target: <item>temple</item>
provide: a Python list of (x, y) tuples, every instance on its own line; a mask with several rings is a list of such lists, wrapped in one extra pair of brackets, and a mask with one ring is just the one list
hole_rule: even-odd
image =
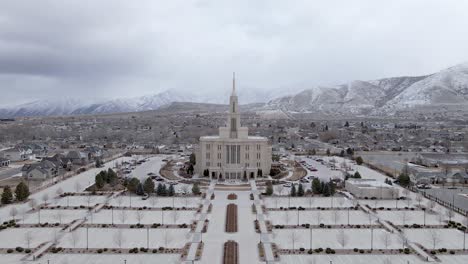
[(229, 102), (229, 112), (227, 118), (227, 122), (225, 127), (219, 127), (219, 136), (206, 136), (200, 137), (200, 142), (196, 154), (196, 170), (199, 175), (208, 177), (219, 180), (239, 180), (256, 179), (268, 175), (271, 167), (271, 157), (272, 149), (266, 137), (252, 136), (248, 136), (248, 127), (241, 127), (240, 111), (238, 104), (238, 98), (236, 91), (235, 75), (233, 75), (232, 91)]

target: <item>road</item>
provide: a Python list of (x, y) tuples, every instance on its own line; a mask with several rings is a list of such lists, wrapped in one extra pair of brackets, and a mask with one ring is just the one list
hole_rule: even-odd
[(19, 167), (17, 168), (12, 168), (0, 171), (0, 180), (4, 180), (13, 176), (21, 172), (21, 168), (23, 167)]

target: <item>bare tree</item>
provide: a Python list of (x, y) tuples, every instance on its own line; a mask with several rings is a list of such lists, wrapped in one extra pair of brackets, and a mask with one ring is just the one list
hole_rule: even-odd
[(135, 211), (135, 216), (138, 222), (138, 224), (140, 224), (142, 219), (144, 218), (144, 213), (142, 211), (138, 210)]
[(340, 230), (337, 235), (337, 239), (338, 243), (342, 246), (343, 250), (346, 245), (348, 241), (348, 237), (345, 233), (343, 229), (340, 229)]
[(173, 223), (176, 224), (177, 224), (177, 222), (180, 216), (178, 211), (176, 210), (175, 209), (172, 213)]
[(57, 194), (56, 199), (60, 198), (60, 197), (64, 192), (62, 188), (60, 186), (56, 191), (56, 196)]
[(90, 206), (90, 205), (93, 200), (93, 196), (89, 195), (86, 196), (86, 201), (88, 205), (89, 208)]
[(438, 243), (441, 241), (439, 231), (436, 229), (430, 229), (429, 232), (429, 238), (433, 246), (433, 249), (435, 249)]
[(384, 259), (383, 264), (392, 264), (391, 260), (389, 258), (385, 258), (387, 259)]
[(119, 195), (117, 199), (117, 203), (119, 207), (121, 207), (123, 203), (123, 196)]
[(280, 184), (281, 185), (277, 185), (276, 187), (276, 191), (280, 194), (278, 195), (282, 195), (284, 191), (284, 186)]
[(284, 220), (286, 223), (286, 225), (288, 225), (291, 219), (291, 216), (289, 211), (285, 211), (283, 215), (284, 219)]
[(333, 213), (334, 224), (336, 225), (340, 218), (340, 211), (338, 210), (334, 210)]
[(455, 212), (454, 211), (450, 209), (446, 209), (446, 212), (445, 212), (447, 216), (448, 218), (449, 216), (449, 220), (450, 222), (455, 215)]
[(415, 200), (418, 202), (419, 207), (421, 207), (421, 203), (424, 199), (425, 198), (421, 195), (423, 194), (417, 193), (416, 196)]
[(47, 202), (49, 198), (49, 197), (47, 193), (44, 193), (41, 198), (43, 202), (43, 203), (45, 206)]
[(18, 214), (18, 211), (16, 207), (11, 207), (9, 213), (13, 220), (17, 220), (15, 219)]
[(403, 249), (406, 245), (407, 245), (408, 241), (404, 232), (405, 231), (400, 231), (402, 232), (398, 233), (398, 239), (402, 244)]
[(75, 192), (78, 193), (80, 192), (82, 188), (81, 184), (77, 181), (76, 181), (74, 185)]
[(296, 231), (293, 231), (289, 233), (289, 237), (293, 247), (293, 250), (295, 250), (295, 243), (297, 243), (298, 242), (300, 238), (299, 234), (296, 233)]
[(391, 237), (390, 233), (389, 233), (385, 231), (381, 234), (381, 240), (387, 250), (388, 248), (388, 247), (391, 243)]
[(125, 210), (121, 210), (120, 213), (120, 219), (122, 224), (126, 222), (127, 215)]
[(316, 216), (317, 220), (317, 224), (318, 226), (321, 222), (322, 216), (321, 217), (321, 212), (319, 211), (317, 211)]
[(402, 210), (400, 216), (401, 222), (402, 220), (403, 225), (406, 225), (406, 222), (410, 220), (410, 216), (408, 214), (406, 210)]
[(24, 238), (27, 245), (27, 248), (30, 248), (30, 245), (33, 239), (33, 233), (31, 231), (27, 231), (25, 234), (25, 237)]
[(57, 210), (54, 216), (59, 222), (61, 224), (62, 224), (62, 220), (63, 214), (62, 210)]
[(30, 199), (32, 200), (29, 200), (28, 204), (32, 211), (33, 210), (34, 210), (37, 205), (37, 201), (34, 199)]
[(167, 245), (171, 243), (173, 238), (171, 234), (167, 228), (164, 233), (164, 243), (166, 248), (169, 246)]
[(114, 235), (114, 241), (116, 245), (120, 248), (122, 248), (122, 244), (123, 245), (125, 241), (125, 237), (123, 235), (123, 230), (121, 229), (117, 229), (115, 234)]
[(74, 230), (76, 231), (71, 232), (70, 236), (70, 240), (74, 248), (76, 248), (76, 246), (80, 239), (80, 232), (79, 234), (78, 230)]
[(433, 200), (429, 200), (429, 201), (427, 205), (428, 209), (429, 207), (431, 211), (434, 211), (434, 207), (435, 208), (437, 203)]

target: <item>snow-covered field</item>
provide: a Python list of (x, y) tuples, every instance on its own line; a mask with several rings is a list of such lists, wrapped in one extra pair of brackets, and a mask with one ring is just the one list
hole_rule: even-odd
[[(112, 224), (112, 211), (113, 211), (114, 224), (135, 224), (139, 223), (144, 224), (163, 223), (163, 216), (164, 218), (164, 224), (189, 224), (195, 219), (195, 215), (196, 211), (182, 211), (184, 210), (176, 211), (178, 210), (170, 211), (162, 211), (126, 210), (102, 210), (97, 213), (91, 214), (87, 217), (88, 223), (103, 224)], [(138, 220), (140, 216), (140, 221)]]
[(198, 197), (162, 197), (152, 196), (146, 200), (142, 200), (141, 197), (135, 196), (119, 196), (109, 201), (109, 205), (116, 206), (121, 206), (130, 207), (130, 203), (132, 207), (153, 207), (157, 208), (166, 207), (198, 207), (200, 203), (201, 199)]
[[(355, 248), (366, 249), (371, 249), (371, 235), (372, 233), (370, 229), (312, 229), (312, 248), (326, 248), (328, 247), (338, 249), (351, 249)], [(310, 229), (308, 230), (303, 229), (291, 230), (280, 229), (274, 231), (275, 240), (279, 247), (283, 249), (292, 249), (294, 240), (294, 248), (310, 248)], [(373, 230), (373, 248), (376, 249), (389, 249), (393, 249), (402, 248), (402, 244), (398, 239), (397, 235), (390, 233), (383, 229), (376, 229)], [(344, 246), (339, 243), (344, 241)], [(386, 247), (385, 240), (387, 244)]]
[(402, 210), (400, 211), (377, 211), (380, 218), (390, 221), (397, 225), (406, 225), (404, 224), (410, 225), (415, 224), (424, 225), (424, 215), (425, 215), (425, 221), (427, 225), (436, 225), (445, 224), (441, 221), (449, 219), (441, 213), (441, 217), (435, 213), (428, 213), (424, 214), (425, 211), (412, 211)]
[(277, 197), (264, 197), (264, 203), (267, 208), (271, 208), (290, 207), (290, 206), (299, 207), (300, 206), (305, 208), (316, 207), (328, 207), (330, 208), (335, 207), (339, 208), (348, 207), (352, 206), (352, 203), (346, 198), (341, 196), (335, 197), (320, 197), (316, 196), (310, 197), (290, 197), (292, 198), (284, 197)]
[[(51, 264), (54, 263), (65, 264), (69, 263), (90, 264), (110, 264), (108, 263), (118, 264), (131, 263), (137, 264), (156, 263), (172, 264), (176, 264), (180, 263), (180, 256), (173, 254), (153, 254), (149, 253), (147, 254), (79, 254), (48, 254), (42, 257), (40, 261), (32, 262), (33, 263), (44, 263), (44, 260), (49, 260)], [(2, 264), (3, 262), (3, 255), (2, 257)], [(10, 262), (13, 263), (19, 263), (17, 262)]]
[(57, 199), (54, 199), (48, 202), (49, 205), (71, 206), (78, 206), (82, 205), (87, 206), (93, 206), (99, 203), (103, 203), (107, 200), (107, 196), (101, 195), (90, 195), (88, 196), (73, 196), (65, 197)]
[(408, 237), (411, 241), (419, 243), (425, 247), (429, 249), (437, 248), (458, 249), (463, 249), (463, 242), (464, 240), (463, 235), (464, 235), (461, 231), (454, 229), (404, 229), (404, 232)]
[[(52, 209), (54, 210), (48, 209), (41, 209), (40, 212), (40, 223), (59, 223), (66, 224), (71, 222), (76, 219), (81, 219), (85, 217), (88, 211), (83, 209), (84, 210), (76, 210)], [(39, 224), (39, 212), (37, 209), (36, 212), (32, 212), (25, 215), (24, 221), (20, 216), (19, 219), (19, 223), (32, 224)]]
[(88, 231), (88, 243), (89, 248), (121, 248), (147, 247), (147, 232), (149, 232), (149, 247), (152, 248), (166, 247), (173, 248), (182, 248), (188, 240), (189, 229), (128, 229), (106, 228), (89, 228), (87, 232), (86, 228), (80, 228), (72, 232), (67, 232), (60, 241), (59, 246), (69, 248), (86, 248), (86, 235)]
[[(321, 223), (326, 224), (337, 224), (339, 225), (344, 224), (344, 225), (348, 224), (348, 210), (329, 210), (323, 211), (319, 210), (311, 211), (295, 211), (272, 211), (268, 212), (268, 220), (270, 220), (273, 225), (296, 225), (298, 221), (298, 213), (299, 215), (299, 224), (310, 224), (317, 225)], [(353, 225), (358, 224), (362, 225), (365, 224), (369, 224), (369, 215), (360, 210), (349, 210), (349, 224)]]
[[(329, 254), (325, 255), (282, 255), (280, 262), (282, 264), (330, 264), (328, 263), (337, 264), (384, 264), (388, 263), (395, 264), (424, 264), (428, 263), (420, 259), (414, 255), (377, 255), (379, 254), (371, 255), (332, 255)], [(451, 263), (455, 264), (455, 262), (441, 262), (444, 263)], [(466, 263), (464, 262), (456, 262), (459, 263)]]
[[(22, 247), (27, 248), (29, 243), (30, 248), (33, 248), (44, 242), (50, 241), (54, 240), (55, 236), (58, 235), (60, 228), (9, 228), (0, 232), (1, 239), (0, 240), (0, 248), (14, 248), (19, 246)], [(2, 264), (3, 256), (1, 256), (0, 264), (1, 262)]]

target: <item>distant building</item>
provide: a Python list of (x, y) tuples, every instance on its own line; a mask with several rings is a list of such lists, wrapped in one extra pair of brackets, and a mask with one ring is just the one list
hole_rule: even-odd
[(56, 164), (53, 163), (53, 162), (46, 160), (41, 161), (41, 162), (33, 164), (27, 164), (22, 167), (22, 176), (25, 178), (35, 180), (43, 180), (47, 179), (52, 178), (58, 175), (59, 169)]
[(255, 179), (269, 174), (271, 168), (272, 156), (272, 148), (266, 137), (252, 136), (248, 136), (248, 128), (241, 126), (239, 109), (238, 104), (238, 97), (235, 90), (235, 79), (233, 79), (233, 86), (230, 98), (229, 112), (226, 127), (219, 127), (219, 136), (204, 136), (200, 137), (200, 143), (196, 155), (196, 170), (200, 175), (204, 175), (208, 174), (211, 179), (228, 180)]
[(5, 158), (0, 157), (0, 167), (8, 167), (10, 164), (10, 160)]
[(348, 179), (345, 183), (346, 190), (358, 198), (361, 199), (369, 198), (370, 199), (374, 198), (379, 199), (394, 199), (399, 197), (399, 190), (395, 187), (382, 182), (377, 181), (374, 179)]
[(34, 155), (32, 149), (29, 148), (15, 147), (3, 151), (3, 157), (12, 161), (23, 161), (27, 160), (34, 159), (35, 156)]

